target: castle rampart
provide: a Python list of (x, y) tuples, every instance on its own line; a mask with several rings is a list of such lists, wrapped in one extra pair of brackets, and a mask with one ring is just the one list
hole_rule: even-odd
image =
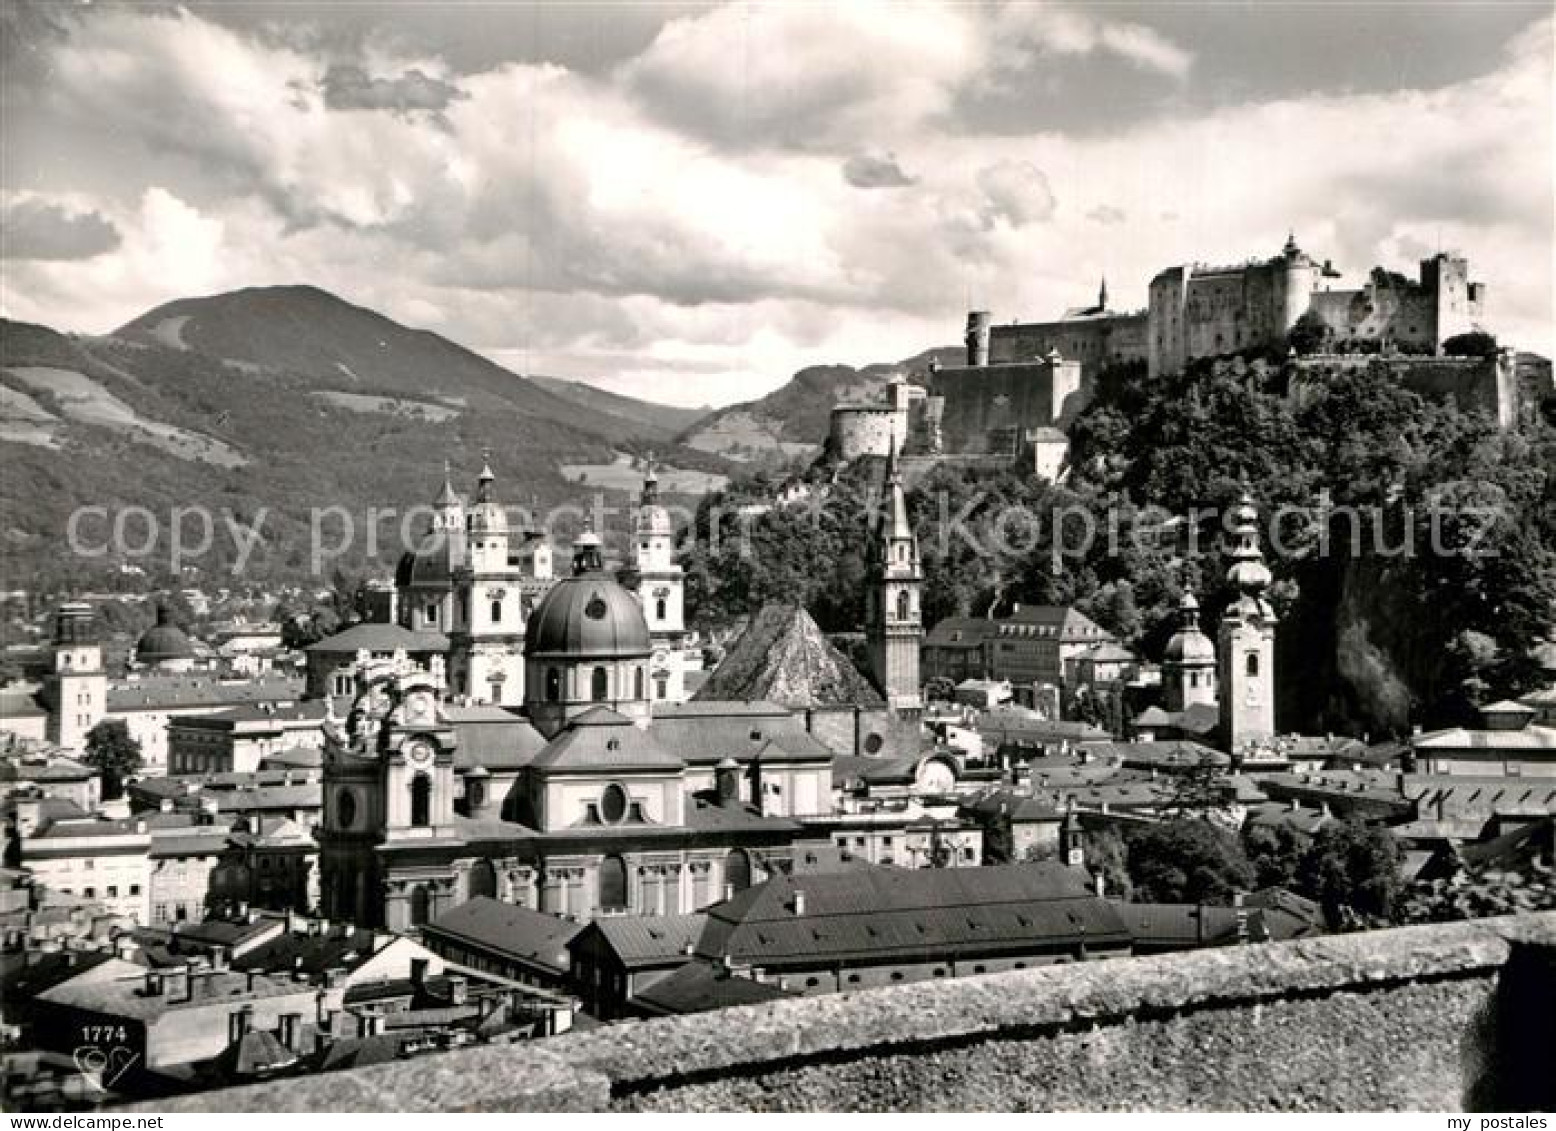
[(144, 1109), (162, 1112), (310, 1110), (334, 1111), (783, 1110), (1086, 1110), (1505, 1111), (1552, 1110), (1556, 1095), (1548, 1058), (1556, 1042), (1556, 911), (1147, 957), (1105, 960), (796, 999), (676, 1018), (624, 1023), (529, 1043), (489, 1046), (384, 1065), (168, 1099)]

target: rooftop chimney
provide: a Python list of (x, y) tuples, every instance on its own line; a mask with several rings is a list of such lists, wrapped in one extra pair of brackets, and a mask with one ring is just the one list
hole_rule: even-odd
[(795, 889), (793, 893), (793, 902), (794, 914), (797, 916), (804, 916), (806, 908), (805, 892), (801, 889)]

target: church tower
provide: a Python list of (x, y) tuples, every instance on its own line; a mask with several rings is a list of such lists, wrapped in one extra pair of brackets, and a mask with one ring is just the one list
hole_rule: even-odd
[(450, 906), (454, 892), (451, 870), (438, 865), (419, 868), (413, 881), (393, 877), (386, 866), (396, 849), (410, 849), (453, 833), (456, 786), (454, 767), (456, 735), (443, 710), (442, 660), (434, 658), (431, 671), (420, 669), (400, 653), (391, 659), (372, 661), (357, 673), (358, 691), (347, 719), (341, 721), (331, 710), (324, 723), (323, 804), (316, 836), (320, 844), (321, 912), (326, 916), (400, 931), (423, 924)]
[(638, 579), (638, 592), (654, 646), (649, 669), (650, 691), (654, 702), (680, 703), (686, 699), (685, 678), (684, 569), (673, 560), (673, 525), (668, 511), (659, 500), (657, 471), (650, 455), (640, 504), (635, 517), (630, 564)]
[(1180, 628), (1167, 642), (1162, 667), (1162, 677), (1166, 710), (1176, 713), (1196, 705), (1215, 705), (1217, 701), (1216, 676), (1216, 647), (1199, 626), (1199, 604), (1192, 590), (1185, 589), (1179, 605)]
[(84, 752), (87, 732), (106, 716), (107, 682), (95, 613), (91, 605), (84, 602), (68, 602), (56, 610), (53, 644), (54, 667), (47, 684), (46, 698), (50, 709), (47, 724), (47, 738), (68, 751)]
[(480, 472), (475, 499), (465, 519), (466, 566), (455, 574), (455, 607), (450, 642), (455, 686), (476, 703), (519, 705), (524, 699), (522, 649), (525, 628), (521, 569), (509, 560), (510, 531), (504, 507), (496, 499), (494, 489), (495, 476), (488, 460)]
[(870, 540), (868, 564), (866, 626), (868, 650), (875, 677), (892, 710), (914, 714), (921, 710), (920, 651), (923, 635), (921, 607), (922, 575), (917, 541), (909, 517), (894, 444), (888, 456), (884, 513)]
[(1234, 510), (1232, 527), (1226, 554), (1232, 561), (1227, 580), (1237, 593), (1221, 620), (1218, 647), (1221, 680), (1220, 719), (1223, 742), (1234, 755), (1275, 738), (1274, 667), (1275, 613), (1264, 595), (1272, 576), (1264, 562), (1259, 543), (1257, 513), (1246, 491)]

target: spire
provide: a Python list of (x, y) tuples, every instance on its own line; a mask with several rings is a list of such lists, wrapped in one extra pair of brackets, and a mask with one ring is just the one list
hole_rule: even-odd
[(1108, 307), (1108, 291), (1105, 274), (1101, 278), (1098, 299), (1098, 312), (1105, 312)]
[(1228, 610), (1229, 615), (1238, 615), (1247, 611), (1265, 612), (1263, 594), (1271, 579), (1271, 574), (1265, 563), (1259, 541), (1258, 515), (1251, 494), (1245, 486), (1239, 502), (1233, 509), (1227, 556), (1233, 561), (1227, 576), (1228, 582), (1240, 592), (1241, 596)]
[(895, 436), (893, 436), (889, 448), (887, 470), (887, 486), (890, 493), (891, 514), (889, 527), (886, 533), (887, 540), (910, 539), (914, 536), (909, 518), (897, 454)]
[(449, 509), (458, 506), (460, 501), (454, 490), (451, 480), (451, 469), (449, 460), (445, 459), (443, 463), (443, 481), (441, 489), (434, 505), (437, 509)]
[(478, 477), (477, 502), (490, 502), (492, 498), (492, 485), (495, 480), (495, 476), (490, 465), (490, 447), (483, 448), (483, 464), (482, 469)]
[(642, 505), (649, 506), (657, 504), (658, 500), (658, 486), (659, 482), (655, 460), (655, 455), (652, 450), (647, 453), (642, 498)]

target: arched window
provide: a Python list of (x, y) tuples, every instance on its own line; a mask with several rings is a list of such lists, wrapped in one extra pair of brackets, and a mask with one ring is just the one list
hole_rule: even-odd
[(430, 895), (425, 885), (417, 884), (412, 889), (410, 899), (410, 918), (412, 927), (423, 925), (430, 919)]
[(1249, 652), (1246, 657), (1246, 674), (1249, 676), (1259, 676), (1259, 657), (1257, 652)]
[(558, 702), (561, 697), (561, 675), (558, 669), (554, 667), (546, 669), (545, 680), (545, 697), (548, 702)]
[(492, 600), (490, 604), (490, 618), (493, 624), (501, 623), (502, 618), (502, 604), (501, 600)]
[(750, 856), (743, 850), (739, 848), (730, 850), (725, 861), (725, 883), (734, 891), (738, 892), (750, 887), (752, 882)]
[(484, 783), (479, 780), (469, 780), (466, 784), (466, 798), (469, 809), (479, 809), (484, 803), (485, 795)]
[(910, 595), (908, 591), (904, 590), (898, 592), (897, 597), (897, 620), (908, 620), (910, 617)]
[(620, 856), (608, 856), (601, 860), (598, 871), (598, 906), (604, 910), (616, 910), (628, 908), (627, 874), (626, 865)]
[(659, 596), (655, 603), (655, 617), (657, 621), (664, 621), (667, 617), (667, 602), (665, 598)]
[(598, 666), (593, 669), (591, 677), (591, 698), (597, 702), (608, 700), (609, 691), (609, 679), (607, 669), (602, 666)]
[(469, 873), (469, 897), (473, 899), (482, 896), (496, 898), (496, 876), (494, 867), (489, 859), (476, 860)]
[(634, 669), (634, 698), (640, 700), (645, 697), (645, 674), (643, 669), (641, 667)]
[(417, 774), (413, 779), (410, 786), (411, 802), (411, 825), (415, 827), (427, 827), (431, 825), (431, 800), (432, 784), (427, 774)]

